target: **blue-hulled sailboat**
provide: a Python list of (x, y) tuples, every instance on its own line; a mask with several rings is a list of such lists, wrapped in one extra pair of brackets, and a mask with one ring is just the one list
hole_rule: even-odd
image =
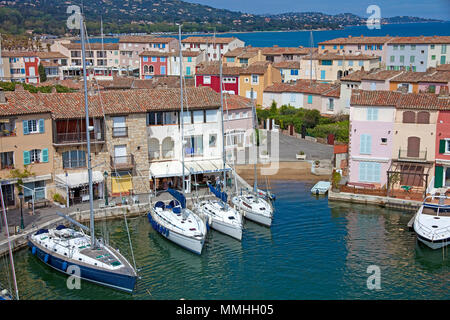
[[(59, 214), (80, 228), (80, 232), (62, 225), (52, 229), (41, 229), (28, 237), (28, 244), (33, 255), (49, 266), (56, 270), (69, 275), (74, 274), (78, 275), (81, 279), (129, 293), (133, 292), (137, 278), (136, 270), (118, 251), (107, 245), (100, 239), (96, 239), (94, 231), (93, 194), (92, 171), (90, 156), (88, 156), (89, 197), (90, 205), (90, 229), (63, 214)], [(80, 24), (82, 51), (86, 128), (87, 154), (90, 155), (89, 117), (85, 51), (85, 41), (83, 17), (80, 13)], [(90, 231), (90, 236), (85, 234), (83, 230)]]

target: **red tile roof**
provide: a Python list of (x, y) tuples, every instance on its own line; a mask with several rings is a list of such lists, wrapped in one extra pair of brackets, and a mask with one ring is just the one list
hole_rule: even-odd
[[(312, 55), (311, 59), (315, 60), (378, 60), (381, 58), (378, 56), (373, 55), (357, 54), (341, 54), (330, 52), (326, 52), (322, 53), (317, 53)], [(311, 57), (307, 56), (302, 59), (310, 59), (310, 58)]]
[(404, 71), (386, 70), (376, 70), (378, 71), (367, 73), (368, 74), (363, 74), (361, 78), (363, 80), (367, 80), (384, 81), (395, 77), (401, 74)]
[(352, 90), (351, 105), (372, 106), (393, 106), (399, 109), (408, 109), (431, 110), (450, 110), (450, 97), (447, 95), (440, 95), (429, 93), (403, 93), (395, 91), (376, 91)]
[(413, 37), (397, 37), (390, 42), (389, 44), (450, 44), (450, 36), (417, 36)]
[[(105, 44), (94, 42), (96, 43), (86, 43), (85, 47), (87, 51), (94, 50), (119, 50), (119, 44), (117, 43), (103, 43)], [(69, 50), (81, 50), (81, 43), (65, 43), (67, 44), (63, 44), (61, 45), (65, 47)]]
[(438, 65), (436, 68), (437, 71), (450, 71), (450, 64), (444, 64), (442, 65)]
[[(219, 75), (220, 71), (220, 62), (207, 62), (200, 64), (199, 67), (196, 72), (196, 75)], [(222, 71), (223, 75), (234, 75), (236, 76), (240, 74), (243, 69), (242, 67), (231, 67), (224, 65), (223, 64)]]
[(340, 86), (338, 85), (314, 81), (310, 84), (310, 80), (297, 80), (296, 82), (286, 83), (276, 83), (264, 89), (264, 92), (275, 92), (273, 93), (290, 92), (305, 93), (330, 96), (335, 96), (339, 97), (340, 90)]
[(337, 38), (325, 41), (318, 43), (318, 45), (324, 45), (345, 44), (383, 44), (393, 39), (393, 37), (387, 36), (369, 37), (365, 37), (361, 35), (360, 37), (348, 36), (346, 39), (345, 37)]
[(450, 81), (450, 71), (435, 71), (435, 72), (425, 75), (418, 81), (420, 82), (432, 82), (449, 83)]
[[(101, 91), (88, 96), (89, 112), (91, 117), (102, 117), (104, 113), (105, 115), (139, 113), (143, 113), (150, 111), (179, 110), (180, 106), (180, 92), (178, 88), (175, 89), (158, 89), (150, 90), (146, 89), (134, 90), (113, 90)], [(51, 112), (54, 119), (64, 119), (84, 117), (84, 92), (64, 93), (33, 94), (26, 91), (5, 92), (6, 104), (0, 104), (0, 116)], [(186, 108), (193, 109), (212, 109), (219, 108), (220, 104), (220, 95), (210, 88), (206, 87), (195, 88), (190, 87), (186, 88), (185, 101)]]
[(176, 40), (176, 38), (172, 37), (158, 37), (150, 35), (146, 35), (148, 36), (124, 36), (120, 37), (119, 42), (120, 43), (169, 43), (174, 40)]
[(283, 69), (300, 69), (300, 61), (282, 61), (280, 62), (274, 63), (273, 66), (274, 68)]
[(225, 93), (224, 96), (224, 109), (232, 110), (245, 109), (251, 109), (252, 107), (251, 103), (251, 99), (237, 95), (236, 95)]
[(348, 151), (348, 145), (346, 144), (342, 145), (334, 145), (334, 154), (347, 153)]
[(352, 72), (345, 76), (340, 79), (340, 81), (348, 81), (357, 82), (361, 82), (362, 78), (363, 77), (368, 74), (369, 74), (369, 72), (362, 69), (357, 71)]
[[(274, 46), (272, 47), (262, 47), (261, 50), (263, 55), (305, 55), (310, 54), (311, 48), (305, 47), (299, 46), (301, 47), (284, 47)], [(313, 48), (313, 53), (317, 51), (317, 48)]]
[(428, 72), (421, 72), (407, 71), (400, 74), (394, 78), (389, 81), (394, 82), (410, 82), (412, 83), (419, 82), (424, 76), (428, 75)]
[(153, 51), (144, 51), (140, 53), (139, 56), (144, 56), (167, 57), (173, 55), (169, 52)]
[(37, 57), (38, 55), (38, 53), (33, 51), (2, 51), (1, 53), (2, 57)]
[(41, 59), (67, 59), (68, 57), (63, 54), (59, 52), (37, 52), (37, 56)]
[(186, 38), (182, 40), (182, 43), (197, 43), (206, 44), (204, 43), (213, 44), (213, 43), (220, 44), (227, 44), (237, 39), (236, 37), (212, 37), (196, 36), (192, 36)]

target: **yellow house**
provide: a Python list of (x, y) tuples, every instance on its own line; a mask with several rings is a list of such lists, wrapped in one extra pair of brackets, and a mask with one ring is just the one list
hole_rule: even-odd
[(281, 83), (281, 74), (279, 69), (274, 68), (270, 62), (264, 61), (266, 62), (256, 62), (250, 65), (246, 68), (241, 71), (239, 79), (239, 95), (244, 97), (251, 98), (251, 88), (255, 92), (253, 97), (256, 101), (256, 105), (262, 105), (263, 101), (263, 93), (265, 89), (275, 83)]
[(396, 91), (400, 88), (404, 90), (405, 93), (419, 93), (419, 87), (418, 82), (422, 79), (424, 75), (427, 75), (427, 72), (418, 72), (408, 71), (401, 74), (395, 77), (389, 81), (389, 91)]
[(363, 69), (367, 71), (381, 67), (381, 58), (373, 55), (353, 54), (324, 53), (322, 54), (313, 54), (312, 57), (305, 56), (301, 61), (300, 66), (300, 71), (299, 75), (301, 79), (308, 79), (317, 80), (325, 82), (331, 82), (336, 81), (352, 72), (358, 71)]
[(261, 52), (261, 48), (248, 46), (246, 47), (240, 47), (227, 52), (223, 55), (222, 60), (225, 65), (231, 67), (245, 67), (259, 61), (264, 61), (267, 59), (263, 56)]

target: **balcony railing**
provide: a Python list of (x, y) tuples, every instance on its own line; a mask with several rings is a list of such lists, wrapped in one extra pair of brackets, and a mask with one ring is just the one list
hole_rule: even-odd
[(113, 127), (112, 130), (112, 137), (115, 138), (124, 137), (128, 137), (128, 127)]
[(409, 151), (406, 149), (399, 149), (398, 156), (398, 160), (417, 161), (426, 161), (427, 157), (427, 150), (419, 150), (418, 152), (414, 152), (410, 150)]
[[(54, 144), (62, 145), (65, 144), (81, 144), (86, 143), (87, 139), (87, 137), (86, 132), (68, 132), (64, 133), (56, 133), (55, 138), (55, 140)], [(100, 132), (90, 132), (90, 139), (92, 143), (99, 142), (104, 142), (104, 137), (102, 133)]]
[(130, 154), (131, 155), (121, 156), (112, 156), (110, 157), (111, 163), (111, 168), (114, 169), (130, 169), (134, 167), (135, 163), (134, 159), (134, 155)]

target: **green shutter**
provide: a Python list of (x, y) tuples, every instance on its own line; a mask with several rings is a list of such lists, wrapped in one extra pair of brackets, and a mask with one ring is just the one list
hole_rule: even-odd
[(24, 165), (29, 165), (30, 163), (30, 152), (28, 151), (24, 151), (23, 154), (23, 159)]
[(24, 120), (23, 123), (23, 134), (25, 135), (29, 134), (28, 125), (28, 121)]
[(45, 132), (44, 119), (39, 119), (38, 122), (39, 133), (43, 133)]
[(445, 153), (446, 145), (446, 140), (440, 140), (439, 145), (439, 153), (441, 154)]
[(47, 149), (43, 149), (42, 152), (42, 162), (47, 163), (48, 161), (48, 149), (46, 148)]
[(442, 187), (443, 183), (443, 167), (441, 166), (436, 166), (435, 169), (435, 175), (434, 186), (435, 188), (439, 188)]

